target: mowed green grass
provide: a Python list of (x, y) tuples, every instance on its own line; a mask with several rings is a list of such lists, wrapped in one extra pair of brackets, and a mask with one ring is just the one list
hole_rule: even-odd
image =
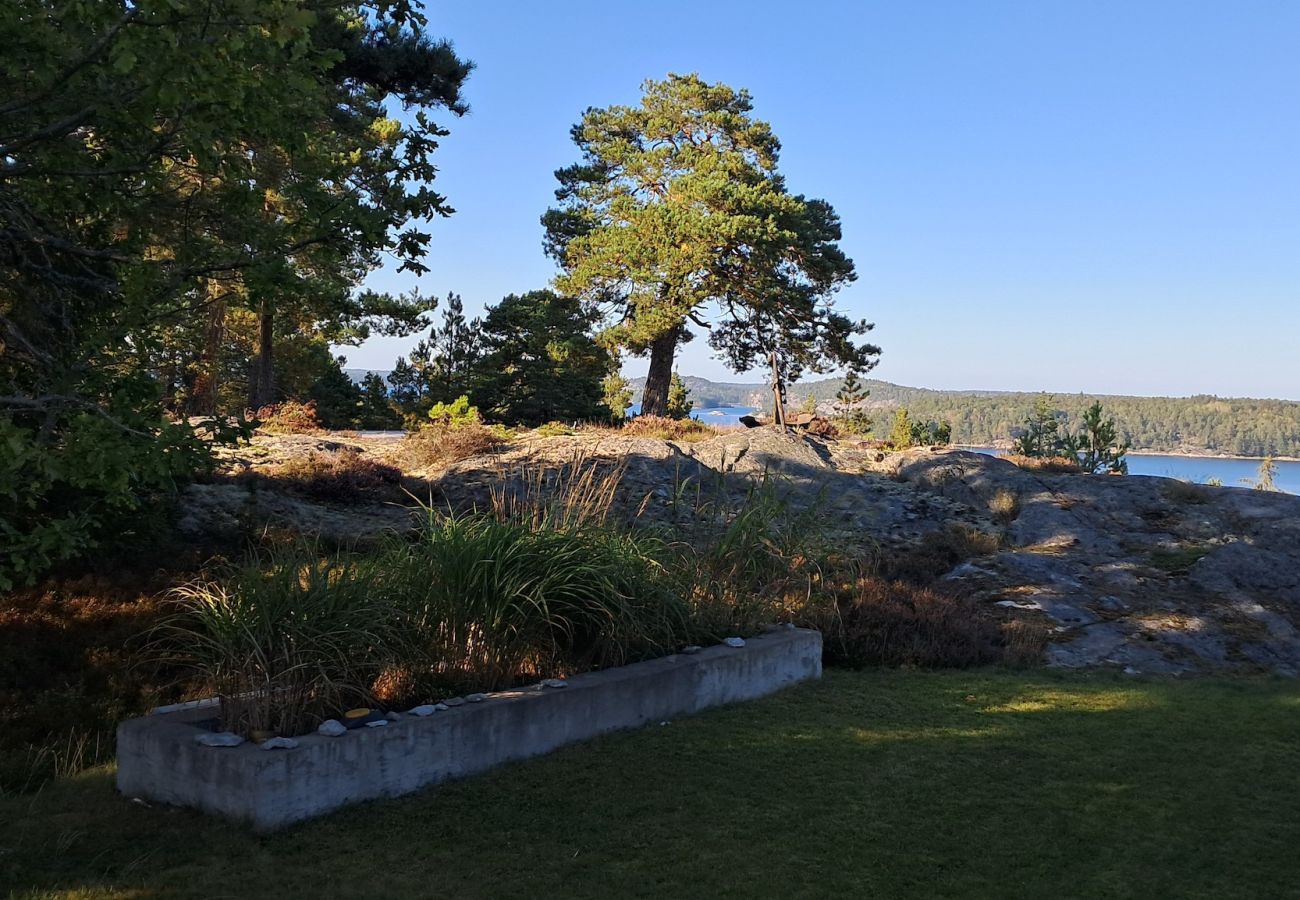
[(1282, 680), (1170, 682), (1034, 672), (832, 672), (824, 680), (759, 701), (604, 738), (400, 799), (360, 806), (264, 838), (186, 811), (146, 808), (117, 797), (104, 770), (29, 796), (0, 801), (0, 883), (18, 896), (241, 897), (980, 897), (1300, 897), (1300, 687)]

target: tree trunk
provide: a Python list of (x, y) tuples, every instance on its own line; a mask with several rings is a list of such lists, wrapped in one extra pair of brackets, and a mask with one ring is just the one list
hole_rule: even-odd
[(263, 300), (260, 310), (258, 334), (258, 346), (253, 368), (250, 387), (250, 406), (253, 410), (272, 405), (275, 401), (273, 359), (273, 338), (274, 316), (270, 304)]
[(225, 325), (226, 307), (221, 295), (221, 287), (211, 278), (206, 285), (209, 304), (201, 375), (197, 382), (193, 401), (194, 411), (200, 415), (212, 415), (217, 412), (220, 384), (221, 351), (225, 336)]
[(772, 388), (774, 396), (774, 414), (776, 422), (783, 430), (786, 426), (786, 421), (784, 405), (784, 385), (781, 377), (777, 359), (775, 352), (769, 352), (769, 359), (772, 376)]
[(655, 340), (650, 346), (650, 362), (641, 405), (641, 415), (665, 417), (667, 411), (668, 397), (671, 381), (675, 351), (679, 338), (679, 330), (675, 329)]

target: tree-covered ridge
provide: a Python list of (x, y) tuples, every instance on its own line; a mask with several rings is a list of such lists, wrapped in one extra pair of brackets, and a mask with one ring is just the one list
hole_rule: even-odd
[[(1114, 416), (1121, 439), (1128, 439), (1135, 450), (1220, 453), (1245, 456), (1300, 456), (1300, 401), (1196, 396), (1186, 398), (1059, 394), (1052, 396), (1053, 407), (1065, 414), (1071, 429), (1080, 426), (1085, 409), (1096, 399), (1103, 403), (1107, 416)], [(1013, 430), (1020, 428), (1040, 395), (1032, 392), (948, 391), (908, 387), (872, 379), (860, 380), (869, 393), (864, 409), (873, 417), (873, 436), (886, 439), (892, 418), (884, 412), (906, 407), (914, 419), (950, 422), (954, 443), (982, 446), (1009, 444)], [(720, 383), (687, 375), (683, 379), (698, 408), (739, 405), (767, 407), (771, 393), (763, 383)], [(795, 405), (809, 395), (829, 409), (843, 381), (837, 378), (792, 385), (789, 402)]]

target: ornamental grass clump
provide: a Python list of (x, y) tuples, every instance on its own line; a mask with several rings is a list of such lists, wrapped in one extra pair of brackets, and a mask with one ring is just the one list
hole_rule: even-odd
[(809, 597), (823, 591), (824, 571), (831, 563), (832, 554), (823, 521), (820, 498), (809, 504), (791, 503), (791, 492), (779, 478), (766, 474), (749, 482), (742, 497), (733, 497), (722, 482), (710, 488), (702, 485), (679, 485), (674, 503), (680, 520), (685, 506), (685, 523), (680, 526), (687, 539), (674, 543), (683, 594), (689, 598), (692, 609), (692, 626), (699, 641), (715, 640), (729, 634), (752, 633), (762, 625), (784, 617), (787, 608), (806, 603)]
[(292, 547), (219, 572), (217, 577), (200, 580), (172, 591), (171, 599), (177, 610), (161, 627), (158, 647), (164, 655), (196, 671), (221, 700), (222, 726), (248, 737), (257, 732), (284, 735), (300, 734), (346, 707), (370, 703), (369, 687), (397, 649), (395, 613), (376, 590), (377, 571), (373, 563), (355, 557), (322, 556), (310, 547)]
[(553, 527), (483, 515), (456, 517), (427, 509), (416, 540), (393, 542), (381, 556), (385, 573), (384, 590), (403, 621), (405, 674), (397, 681), (416, 693), (464, 687), (488, 690), (507, 687), (521, 680), (617, 665), (671, 650), (686, 632), (687, 605), (675, 596), (659, 560), (665, 549), (659, 540), (602, 526)]

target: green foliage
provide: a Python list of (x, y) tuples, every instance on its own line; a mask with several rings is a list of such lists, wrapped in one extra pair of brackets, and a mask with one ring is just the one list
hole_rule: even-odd
[(321, 425), (328, 429), (347, 429), (359, 427), (359, 422), (363, 400), (361, 389), (342, 370), (341, 366), (344, 361), (340, 358), (324, 370), (306, 394), (314, 404)]
[(870, 393), (862, 384), (856, 371), (850, 369), (845, 375), (835, 395), (835, 423), (843, 433), (865, 435), (871, 432), (871, 419), (863, 407)]
[(396, 615), (377, 590), (379, 569), (354, 558), (321, 557), (309, 546), (257, 558), (246, 565), (231, 567), (172, 592), (178, 613), (163, 626), (156, 651), (191, 668), (222, 698), (223, 726), (246, 735), (256, 729), (289, 736), (310, 730), (323, 718), (335, 716), (344, 708), (372, 701), (367, 688), (383, 669), (395, 643)]
[(438, 689), (495, 689), (528, 679), (618, 664), (671, 648), (685, 634), (686, 605), (673, 596), (658, 560), (665, 548), (657, 539), (598, 527), (536, 527), (531, 523), (482, 517), (460, 518), (442, 516), (427, 510), (417, 539), (395, 545), (382, 557), (387, 591), (399, 606), (408, 640), (406, 652), (416, 698), (434, 699)]
[(1254, 488), (1258, 490), (1274, 492), (1279, 490), (1276, 484), (1276, 476), (1277, 468), (1274, 460), (1270, 457), (1265, 457), (1261, 462), (1258, 471), (1257, 482)]
[(1039, 460), (1060, 458), (1077, 461), (1081, 471), (1090, 474), (1105, 472), (1121, 474), (1127, 473), (1126, 454), (1130, 446), (1128, 440), (1120, 441), (1114, 418), (1104, 419), (1101, 402), (1095, 401), (1083, 412), (1080, 431), (1073, 434), (1061, 429), (1066, 420), (1064, 414), (1053, 408), (1052, 398), (1042, 393), (1036, 400), (1032, 413), (1026, 418), (1023, 427), (1014, 432), (1014, 453), (1022, 457)]
[(482, 425), (482, 419), (477, 408), (471, 405), (468, 397), (463, 395), (448, 403), (437, 402), (429, 409), (427, 416), (434, 426), (450, 429), (464, 428)]
[(947, 445), (951, 440), (951, 425), (947, 422), (924, 421), (924, 422), (911, 422), (911, 445), (916, 446), (936, 446)]
[(895, 413), (889, 439), (890, 445), (896, 450), (901, 450), (916, 446), (934, 446), (948, 444), (951, 438), (951, 427), (947, 422), (917, 421), (912, 419), (910, 411), (905, 408), (900, 408)]
[(389, 376), (393, 403), (408, 419), (417, 419), (434, 404), (451, 402), (458, 397), (470, 393), (475, 379), (475, 371), (482, 355), (481, 336), (483, 322), (479, 320), (466, 321), (461, 296), (450, 292), (440, 322), (431, 326), (429, 335), (415, 346), (406, 358), (399, 358)]
[(358, 418), (358, 427), (367, 430), (388, 430), (400, 428), (402, 419), (391, 403), (388, 394), (388, 388), (382, 376), (375, 372), (367, 372), (361, 385), (361, 401)]
[(720, 304), (724, 318), (710, 329), (709, 343), (736, 371), (748, 371), (775, 352), (783, 380), (792, 381), (803, 369), (819, 370), (830, 361), (868, 369), (879, 350), (851, 341), (871, 327), (834, 312), (829, 296), (855, 277), (852, 262), (841, 252), (839, 219), (829, 204), (789, 193), (777, 169), (779, 143), (768, 124), (753, 118), (750, 94), (692, 76), (671, 74), (664, 81), (646, 81), (640, 105), (589, 109), (571, 132), (582, 161), (556, 172), (558, 206), (544, 214), (548, 251), (564, 268), (556, 283), (560, 291), (602, 305), (613, 321), (605, 338), (635, 355), (650, 355), (650, 372), (642, 403), (643, 414), (665, 415), (673, 360), (678, 344), (690, 339), (689, 324), (710, 301)]
[[(312, 6), (293, 0), (176, 0), (121, 3), (14, 1), (1, 6), (0, 131), (0, 422), (7, 498), (5, 580), (29, 577), (54, 562), (91, 549), (100, 537), (205, 464), (207, 446), (182, 416), (239, 410), (221, 383), (230, 372), (244, 372), (254, 407), (280, 399), (274, 376), (274, 350), (298, 331), (343, 343), (364, 338), (371, 328), (401, 332), (418, 316), (420, 304), (360, 290), (360, 284), (385, 251), (418, 273), (428, 234), (415, 224), (451, 210), (432, 188), (432, 153), (444, 132), (427, 117), (429, 107), (464, 112), (459, 90), (471, 66), (422, 33), (427, 22), (404, 0)], [(390, 119), (388, 106), (416, 106), (415, 114)]]
[(1128, 468), (1125, 456), (1130, 447), (1129, 441), (1120, 441), (1113, 417), (1103, 420), (1103, 410), (1100, 402), (1095, 402), (1084, 412), (1082, 430), (1065, 441), (1068, 454), (1079, 458), (1082, 471), (1092, 474), (1103, 472), (1127, 474)]
[(612, 422), (616, 424), (625, 420), (628, 408), (632, 405), (633, 392), (629, 383), (618, 371), (611, 371), (602, 381), (602, 403), (608, 411)]
[(568, 436), (575, 433), (575, 429), (567, 424), (556, 421), (550, 421), (536, 427), (535, 433), (540, 436), (545, 437)]
[(694, 404), (689, 397), (689, 390), (675, 370), (670, 381), (666, 410), (666, 417), (674, 419), (689, 419)]
[(473, 399), (492, 419), (532, 426), (552, 420), (579, 421), (606, 417), (603, 382), (611, 373), (616, 361), (590, 335), (596, 319), (593, 311), (576, 300), (544, 290), (508, 296), (489, 309), (481, 327), (483, 355), (473, 363)]
[(1040, 459), (1064, 456), (1068, 453), (1065, 440), (1059, 432), (1062, 416), (1052, 406), (1052, 398), (1045, 393), (1037, 396), (1032, 412), (1027, 416), (1021, 428), (1012, 434), (1014, 441), (1013, 449), (1016, 454), (1027, 457)]
[[(42, 413), (38, 423), (23, 415), (0, 419), (0, 502), (6, 510), (0, 518), (0, 591), (31, 582), (54, 565), (78, 557), (108, 539), (121, 540), (140, 534), (142, 512), (175, 494), (178, 484), (211, 465), (205, 438), (185, 424), (159, 424), (130, 408), (128, 395), (121, 395), (109, 401), (109, 409), (79, 404), (51, 408)], [(223, 440), (248, 433), (247, 427), (212, 424), (210, 435)]]
[(909, 411), (904, 408), (899, 408), (895, 413), (891, 430), (888, 440), (890, 445), (896, 450), (901, 450), (909, 448), (913, 445), (914, 433), (914, 424), (911, 419)]

